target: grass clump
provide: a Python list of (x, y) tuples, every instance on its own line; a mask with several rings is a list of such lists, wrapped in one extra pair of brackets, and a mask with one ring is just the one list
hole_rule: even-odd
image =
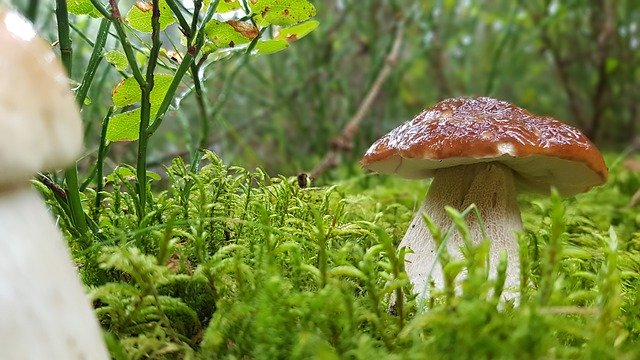
[[(102, 207), (89, 209), (102, 233), (90, 248), (70, 237), (71, 247), (103, 327), (107, 332), (113, 357), (138, 359), (219, 358), (335, 358), (368, 359), (373, 357), (405, 359), (444, 358), (603, 358), (631, 359), (640, 357), (640, 238), (637, 234), (638, 220), (633, 210), (623, 207), (639, 181), (637, 175), (617, 171), (608, 185), (583, 196), (563, 201), (556, 194), (549, 199), (523, 199), (525, 231), (520, 238), (522, 281), (519, 304), (499, 301), (500, 282), (486, 277), (487, 242), (469, 247), (464, 260), (450, 266), (457, 269), (467, 268), (468, 276), (459, 293), (446, 289), (418, 302), (403, 269), (403, 251), (395, 249), (410, 219), (416, 196), (408, 196), (412, 189), (393, 180), (361, 177), (331, 188), (299, 188), (294, 180), (226, 166), (213, 154), (207, 152), (199, 169), (192, 169), (177, 159), (166, 169), (167, 189), (157, 194), (149, 192), (146, 216), (139, 222), (136, 213), (135, 180), (130, 171), (120, 169), (108, 176), (111, 190), (103, 193)], [(464, 214), (451, 209), (458, 231), (465, 233)], [(393, 314), (389, 312), (390, 298), (403, 299)], [(93, 205), (96, 194), (87, 189), (84, 203)], [(62, 226), (70, 223), (61, 215)], [(45, 190), (51, 204), (57, 204)]]

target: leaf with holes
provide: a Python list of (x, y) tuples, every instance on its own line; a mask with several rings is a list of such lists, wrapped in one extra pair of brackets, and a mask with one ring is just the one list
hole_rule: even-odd
[(73, 14), (80, 15), (88, 15), (94, 18), (98, 18), (102, 16), (100, 12), (94, 7), (90, 0), (67, 0), (67, 4), (68, 12)]
[(279, 39), (286, 40), (292, 42), (302, 38), (307, 35), (314, 30), (319, 26), (319, 22), (315, 20), (311, 20), (289, 27), (281, 28), (278, 34), (274, 39)]
[(103, 55), (106, 61), (111, 64), (119, 71), (125, 71), (128, 67), (128, 62), (126, 56), (122, 51), (117, 50), (113, 50), (107, 52)]
[[(152, 2), (148, 1), (137, 1), (126, 15), (126, 20), (129, 25), (136, 30), (147, 33), (152, 33), (152, 27), (151, 22), (153, 9)], [(170, 9), (165, 0), (159, 0), (159, 7), (160, 15), (159, 20), (160, 30), (164, 30), (168, 26), (174, 23), (175, 19)]]
[(305, 0), (256, 0), (251, 7), (254, 14), (256, 14), (255, 18), (258, 24), (262, 26), (272, 25), (289, 26), (305, 21), (316, 15), (316, 9), (309, 1)]

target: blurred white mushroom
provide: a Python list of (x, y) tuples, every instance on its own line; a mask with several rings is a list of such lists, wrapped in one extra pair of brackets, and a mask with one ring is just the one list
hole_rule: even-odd
[(69, 90), (67, 76), (50, 47), (37, 36), (31, 24), (16, 12), (0, 8), (0, 143), (0, 359), (108, 359), (100, 329), (71, 258), (66, 243), (39, 195), (29, 184), (29, 179), (38, 171), (66, 167), (76, 159), (82, 147), (82, 125), (74, 99)]

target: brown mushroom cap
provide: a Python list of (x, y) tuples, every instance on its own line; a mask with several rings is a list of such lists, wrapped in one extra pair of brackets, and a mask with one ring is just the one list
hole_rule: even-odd
[(24, 181), (39, 171), (65, 167), (72, 163), (78, 155), (82, 146), (82, 125), (75, 100), (70, 90), (67, 75), (50, 46), (38, 37), (30, 22), (14, 11), (0, 8), (0, 47), (3, 51), (0, 57), (0, 185), (4, 185)]
[(369, 170), (381, 173), (396, 174), (406, 178), (424, 178), (433, 176), (436, 169), (481, 162), (497, 161), (511, 168), (514, 172), (516, 184), (521, 188), (538, 192), (548, 192), (551, 186), (556, 187), (562, 195), (571, 195), (585, 191), (592, 187), (606, 182), (608, 171), (601, 154), (588, 138), (575, 128), (549, 117), (537, 116), (508, 102), (485, 97), (473, 98), (456, 98), (445, 100), (424, 111), (413, 119), (403, 124), (381, 138), (372, 145), (361, 160), (362, 166)]

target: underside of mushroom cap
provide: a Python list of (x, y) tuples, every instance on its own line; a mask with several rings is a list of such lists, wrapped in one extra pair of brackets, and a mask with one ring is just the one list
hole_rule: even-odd
[(513, 169), (517, 187), (538, 192), (547, 192), (551, 186), (555, 187), (564, 195), (571, 195), (585, 191), (592, 187), (606, 182), (608, 172), (601, 154), (588, 138), (575, 128), (549, 117), (537, 116), (508, 102), (485, 97), (475, 98), (457, 98), (445, 100), (426, 110), (381, 138), (371, 146), (360, 162), (366, 169), (380, 173), (395, 174), (408, 178), (420, 178), (431, 177), (436, 169), (481, 162), (499, 162)]
[(74, 161), (82, 148), (82, 125), (77, 106), (70, 90), (67, 75), (50, 46), (38, 37), (30, 22), (14, 11), (0, 8), (0, 49), (4, 49), (0, 61), (0, 185), (22, 181), (41, 171), (65, 167)]

